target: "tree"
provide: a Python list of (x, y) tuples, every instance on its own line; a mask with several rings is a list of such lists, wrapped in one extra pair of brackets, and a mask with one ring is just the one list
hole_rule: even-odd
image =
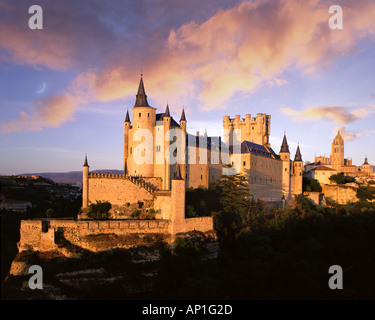
[(220, 197), (219, 201), (224, 211), (238, 214), (242, 214), (248, 211), (250, 204), (250, 190), (248, 182), (245, 176), (239, 174), (234, 175), (223, 175), (219, 182), (220, 193)]
[(50, 208), (48, 208), (45, 213), (47, 218), (52, 218), (54, 215), (54, 209)]
[(309, 192), (322, 192), (322, 188), (318, 180), (314, 179), (303, 178), (303, 190)]
[(250, 207), (250, 191), (248, 183), (245, 176), (238, 174), (234, 175), (223, 175), (218, 184), (219, 194), (219, 202), (221, 205), (222, 209), (214, 214), (215, 226), (219, 239), (231, 242), (234, 240), (236, 235), (247, 222), (247, 217)]
[(329, 176), (329, 180), (336, 183), (337, 184), (343, 184), (350, 183), (355, 181), (356, 180), (352, 177), (345, 176), (343, 172)]

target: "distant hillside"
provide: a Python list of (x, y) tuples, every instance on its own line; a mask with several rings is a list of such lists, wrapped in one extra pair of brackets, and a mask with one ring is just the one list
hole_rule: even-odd
[[(82, 171), (69, 171), (71, 172), (39, 173), (27, 173), (19, 174), (25, 176), (30, 176), (35, 175), (40, 176), (51, 179), (53, 181), (57, 183), (73, 183), (82, 182)], [(108, 170), (103, 169), (99, 170), (95, 170), (90, 172), (103, 173), (121, 173), (124, 171), (120, 170)]]

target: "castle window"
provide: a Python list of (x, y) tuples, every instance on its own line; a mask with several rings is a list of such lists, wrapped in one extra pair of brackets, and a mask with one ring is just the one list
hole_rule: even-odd
[(243, 161), (243, 166), (246, 166), (246, 161)]
[(148, 116), (149, 118), (149, 114), (148, 112)]
[(203, 180), (203, 175), (201, 175), (201, 180)]
[(132, 147), (130, 147), (130, 154), (132, 154)]
[(141, 117), (141, 113), (139, 113), (139, 117)]

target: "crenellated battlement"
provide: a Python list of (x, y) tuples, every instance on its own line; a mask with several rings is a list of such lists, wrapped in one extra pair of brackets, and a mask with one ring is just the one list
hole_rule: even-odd
[[(269, 139), (270, 133), (270, 126), (271, 116), (263, 113), (258, 113), (257, 116), (252, 118), (250, 114), (246, 114), (245, 118), (241, 119), (240, 115), (235, 115), (235, 118), (231, 118), (228, 116), (223, 116), (223, 129), (231, 131), (230, 135), (233, 135), (232, 130), (240, 130), (241, 133), (240, 142), (247, 141), (259, 144), (265, 146), (270, 147)], [(234, 138), (231, 136), (230, 141)]]
[(154, 193), (155, 191), (159, 190), (159, 188), (149, 181), (145, 181), (150, 179), (139, 176), (133, 176), (122, 173), (118, 174), (112, 173), (98, 173), (92, 172), (94, 173), (89, 173), (88, 179), (120, 179), (127, 180), (131, 182), (137, 186), (143, 188), (148, 192), (150, 193)]

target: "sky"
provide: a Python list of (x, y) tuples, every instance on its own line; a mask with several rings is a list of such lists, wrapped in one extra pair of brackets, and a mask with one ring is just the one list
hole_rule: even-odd
[[(163, 113), (167, 104), (173, 117), (178, 121), (183, 107), (186, 113), (188, 133), (207, 132), (208, 136), (222, 135), (222, 116), (267, 114), (271, 115), (271, 146), (278, 154), (285, 131), (292, 158), (299, 143), (303, 160), (313, 162), (315, 155), (330, 155), (332, 141), (339, 129), (345, 140), (345, 158), (352, 158), (354, 164), (361, 165), (366, 155), (370, 164), (375, 164), (375, 2), (371, 0), (342, 1), (314, 0), (266, 0), (250, 1), (228, 0), (138, 0), (131, 1), (107, 0), (32, 0), (0, 0), (0, 174), (16, 174), (38, 172), (60, 172), (81, 170), (86, 152), (91, 169), (122, 169), (123, 149), (123, 124), (127, 110), (132, 113), (141, 73), (150, 105)], [(43, 10), (43, 29), (29, 29), (29, 7), (37, 3)], [(331, 5), (340, 5), (343, 13), (343, 29), (331, 29), (328, 22), (336, 13), (328, 13)]]

